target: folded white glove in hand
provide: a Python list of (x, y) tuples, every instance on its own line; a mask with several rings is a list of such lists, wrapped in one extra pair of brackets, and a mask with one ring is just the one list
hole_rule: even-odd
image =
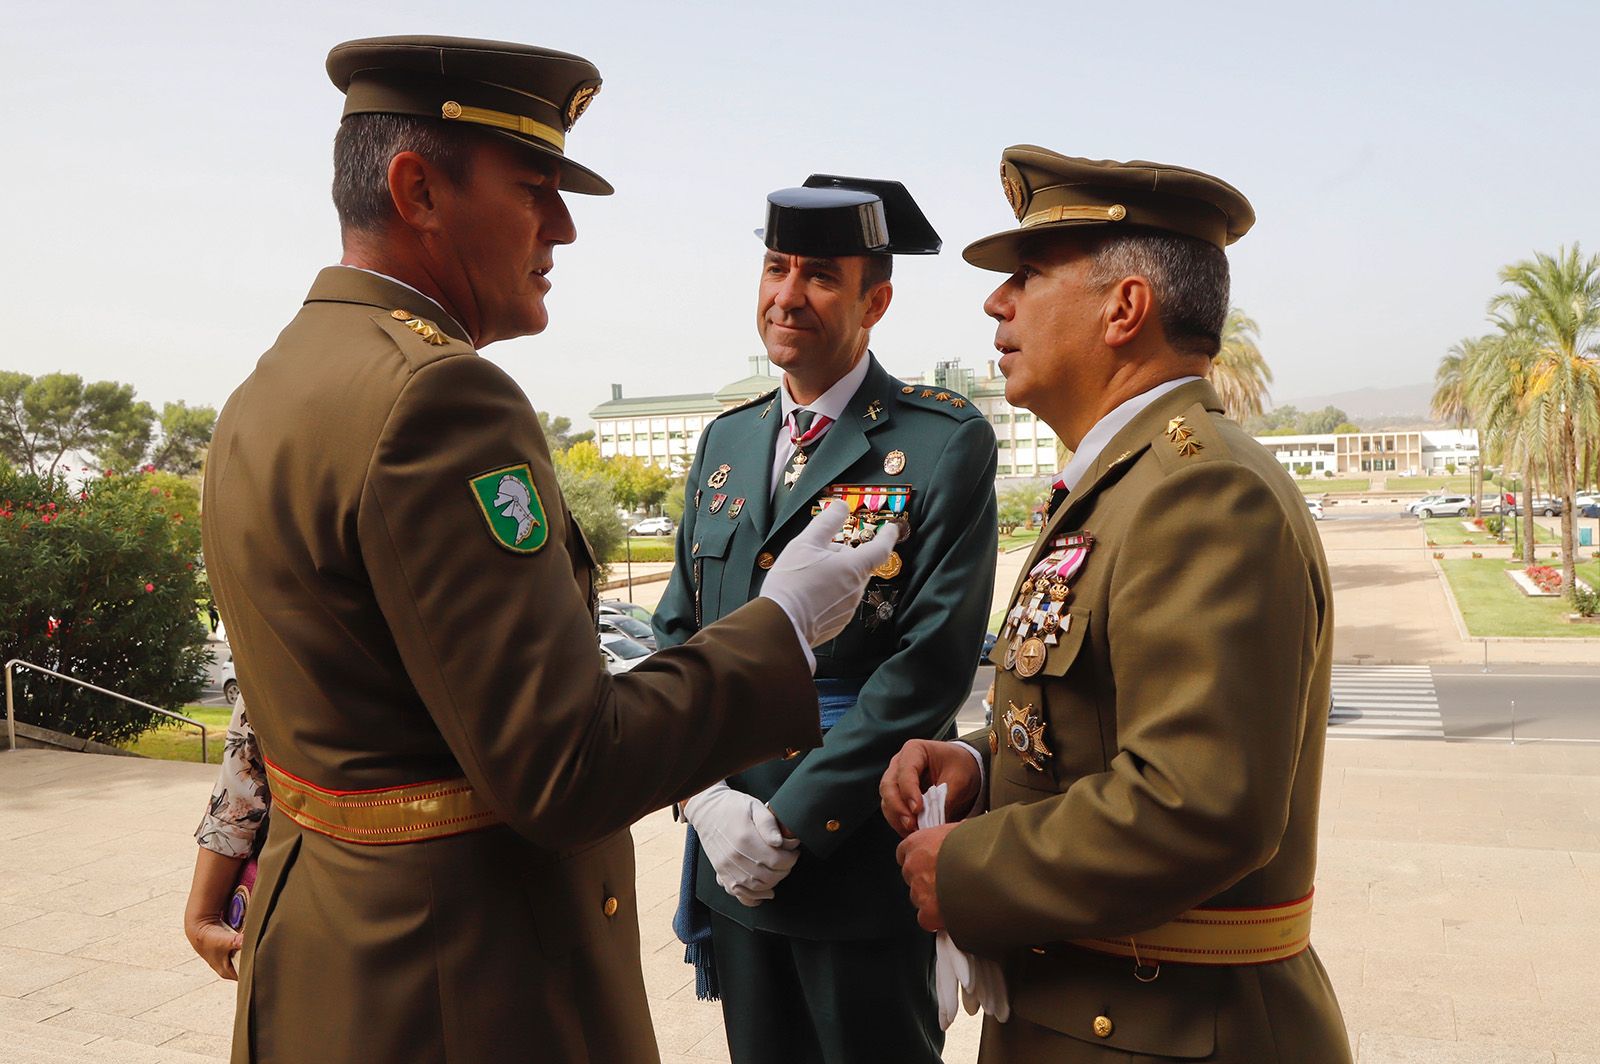
[(753, 907), (774, 897), (774, 887), (788, 874), (798, 859), (799, 839), (784, 839), (776, 817), (760, 800), (731, 788), (722, 781), (684, 802), (683, 813), (697, 834), (716, 875), (717, 883), (744, 906)]
[[(1002, 971), (997, 962), (965, 953), (955, 946), (947, 931), (939, 931), (936, 936), (936, 992), (941, 1028), (947, 1030), (956, 1017), (958, 991), (967, 1014), (975, 1014), (980, 1007), (998, 1022), (1005, 1023), (1009, 1018), (1009, 1003)], [(923, 795), (923, 808), (918, 818), (918, 829), (944, 826), (947, 784), (940, 783), (929, 788)]]
[(872, 570), (888, 562), (900, 530), (892, 524), (882, 525), (872, 539), (856, 548), (830, 541), (844, 527), (850, 508), (841, 501), (830, 501), (780, 553), (765, 578), (760, 595), (778, 602), (786, 611), (806, 646), (821, 646), (841, 633), (856, 613)]

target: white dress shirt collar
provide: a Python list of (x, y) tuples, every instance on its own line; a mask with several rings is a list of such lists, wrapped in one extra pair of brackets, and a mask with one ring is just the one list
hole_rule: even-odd
[(1070, 491), (1074, 490), (1109, 442), (1139, 414), (1159, 398), (1182, 385), (1204, 379), (1193, 375), (1169, 380), (1127, 400), (1102, 417), (1085, 435), (1080, 445), (1054, 482), (1056, 486), (1064, 487)]
[(863, 382), (870, 367), (871, 352), (863, 352), (856, 365), (812, 403), (801, 404), (794, 400), (790, 394), (786, 376), (781, 387), (781, 412), (786, 422), (793, 411), (803, 408), (837, 421), (842, 417), (850, 401)]

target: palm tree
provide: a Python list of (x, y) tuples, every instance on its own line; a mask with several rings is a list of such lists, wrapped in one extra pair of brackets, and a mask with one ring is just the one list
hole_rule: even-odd
[(1470, 346), (1471, 358), (1467, 369), (1468, 401), (1484, 431), (1484, 458), (1492, 456), (1505, 468), (1521, 469), (1523, 497), (1523, 562), (1533, 563), (1533, 523), (1531, 502), (1536, 464), (1547, 453), (1546, 422), (1537, 399), (1532, 394), (1530, 370), (1533, 361), (1531, 332), (1525, 323), (1502, 312), (1491, 319), (1500, 331), (1480, 338)]
[(1593, 341), (1600, 335), (1600, 256), (1584, 259), (1576, 243), (1553, 256), (1541, 253), (1503, 268), (1499, 278), (1513, 289), (1495, 296), (1489, 307), (1513, 314), (1527, 329), (1529, 390), (1554, 438), (1552, 487), (1559, 485), (1563, 503), (1561, 523), (1564, 586), (1571, 595), (1575, 590), (1574, 497), (1579, 444), (1593, 438), (1600, 419), (1600, 346)]
[(1222, 331), (1221, 346), (1208, 373), (1228, 416), (1240, 421), (1249, 416), (1264, 413), (1268, 389), (1273, 380), (1272, 374), (1258, 346), (1259, 326), (1238, 307), (1229, 309)]
[[(1466, 339), (1452, 346), (1436, 371), (1436, 385), (1431, 404), (1433, 416), (1460, 429), (1467, 428), (1473, 421), (1473, 413), (1469, 400), (1469, 369), (1473, 358), (1476, 340)], [(1479, 460), (1469, 472), (1469, 483), (1474, 515), (1478, 512), (1482, 487), (1481, 476), (1483, 456), (1481, 446)]]

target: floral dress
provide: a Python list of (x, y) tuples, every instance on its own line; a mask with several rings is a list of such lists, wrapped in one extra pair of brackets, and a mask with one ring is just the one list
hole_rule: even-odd
[(230, 858), (249, 858), (254, 852), (270, 806), (270, 797), (261, 754), (247, 716), (245, 700), (242, 696), (236, 703), (228, 728), (219, 776), (196, 834), (199, 845)]

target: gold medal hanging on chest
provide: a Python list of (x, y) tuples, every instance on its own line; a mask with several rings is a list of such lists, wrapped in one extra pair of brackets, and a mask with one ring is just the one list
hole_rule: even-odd
[(1014, 703), (1008, 701), (1009, 708), (1002, 720), (1008, 747), (1031, 770), (1044, 771), (1046, 761), (1054, 755), (1043, 742), (1045, 726), (1041, 716), (1035, 711), (1031, 703), (1020, 709)]

